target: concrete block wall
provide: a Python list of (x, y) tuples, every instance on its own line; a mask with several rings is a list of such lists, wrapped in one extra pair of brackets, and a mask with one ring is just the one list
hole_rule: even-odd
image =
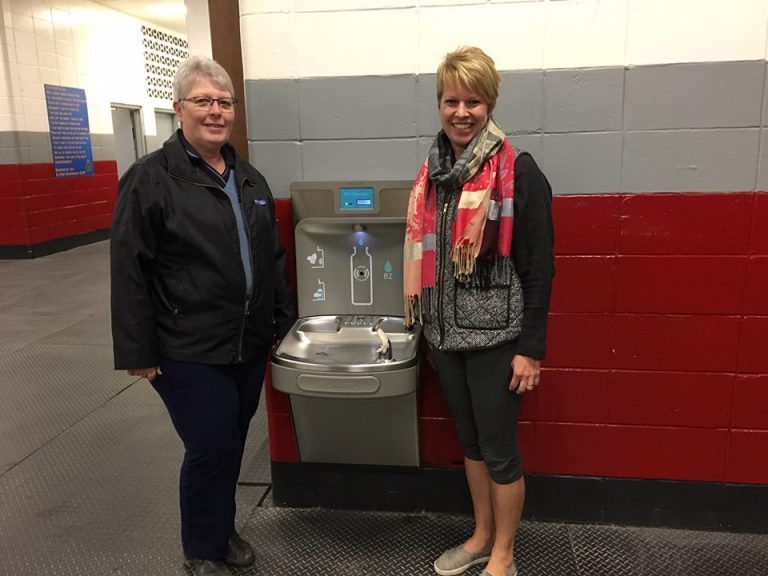
[[(768, 484), (764, 454), (768, 452), (768, 290), (766, 233), (768, 218), (768, 4), (761, 1), (565, 0), (520, 1), (460, 0), (271, 1), (255, 0), (240, 2), (251, 161), (266, 174), (283, 212), (284, 240), (291, 246), (289, 183), (295, 180), (338, 179), (413, 179), (439, 126), (433, 72), (445, 53), (463, 44), (479, 45), (494, 58), (503, 78), (495, 116), (513, 143), (532, 153), (554, 186), (557, 265), (543, 386), (525, 401), (519, 434), (527, 471), (545, 474), (758, 484)], [(420, 420), (422, 466), (459, 467), (463, 458), (434, 375), (426, 369), (421, 383)], [(269, 403), (272, 459), (289, 462), (298, 460), (286, 398), (270, 390)]]
[[(34, 253), (37, 246), (76, 236), (103, 233), (109, 228), (116, 194), (117, 174), (111, 113), (112, 102), (141, 107), (144, 134), (156, 134), (154, 108), (170, 109), (172, 102), (147, 97), (141, 26), (146, 23), (88, 0), (37, 0), (0, 0), (0, 105), (0, 175), (0, 254), (14, 256), (26, 256)], [(88, 106), (88, 117), (95, 168), (95, 177), (54, 178), (44, 87), (45, 83), (85, 89)]]
[[(531, 152), (549, 177), (556, 195), (577, 194), (664, 192), (726, 192), (768, 190), (768, 148), (761, 145), (767, 134), (764, 110), (766, 60), (747, 61), (554, 70), (503, 71), (501, 92), (494, 115), (513, 143)], [(412, 179), (438, 129), (434, 74), (415, 75), (366, 76), (246, 80), (249, 146), (252, 160), (265, 173), (277, 197), (288, 198), (290, 181), (328, 179)]]

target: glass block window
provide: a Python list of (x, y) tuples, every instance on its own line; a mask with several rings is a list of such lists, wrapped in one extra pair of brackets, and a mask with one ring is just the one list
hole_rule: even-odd
[(189, 56), (188, 42), (184, 37), (178, 36), (143, 25), (142, 29), (145, 70), (148, 97), (169, 101), (173, 101), (172, 86), (173, 77), (180, 63)]

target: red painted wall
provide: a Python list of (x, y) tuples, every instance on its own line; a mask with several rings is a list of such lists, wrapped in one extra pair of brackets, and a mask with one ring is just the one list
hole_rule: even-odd
[(66, 178), (54, 178), (53, 163), (6, 165), (0, 166), (0, 246), (32, 246), (52, 240), (70, 237), (110, 227), (117, 189), (117, 166), (115, 161), (95, 162), (95, 176)]
[[(735, 194), (664, 194), (561, 196), (554, 198), (557, 270), (551, 309), (549, 342), (541, 388), (525, 398), (520, 425), (520, 440), (527, 471), (537, 473), (753, 483), (768, 483), (768, 192)], [(0, 165), (0, 245), (28, 246), (110, 227), (116, 194), (117, 170), (115, 161), (95, 162), (95, 176), (55, 179), (52, 164)], [(421, 458), (423, 467), (461, 467), (462, 454), (433, 370), (424, 362), (419, 393)], [(298, 461), (287, 396), (266, 386), (272, 460)], [(290, 263), (295, 264), (291, 201), (277, 200), (277, 218)], [(290, 267), (291, 280), (295, 283), (295, 266)]]
[[(520, 425), (521, 446), (527, 471), (534, 473), (746, 483), (768, 483), (768, 192), (736, 194), (669, 194), (562, 196), (554, 198), (557, 270), (550, 315), (548, 352), (540, 388), (525, 398)], [(425, 362), (422, 372), (419, 421), (422, 465), (430, 467), (461, 467), (463, 455), (434, 373)], [(274, 461), (298, 461), (287, 397), (267, 386), (271, 455)], [(277, 202), (284, 242), (293, 257), (290, 201)]]

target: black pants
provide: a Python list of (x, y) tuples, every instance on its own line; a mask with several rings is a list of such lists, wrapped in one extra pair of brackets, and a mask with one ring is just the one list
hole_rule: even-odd
[(517, 424), (522, 396), (508, 389), (512, 374), (511, 362), (515, 354), (516, 346), (514, 342), (493, 348), (467, 351), (447, 352), (434, 349), (433, 353), (442, 390), (452, 413), (464, 452), (468, 459), (485, 462), (494, 482), (501, 484), (512, 483), (524, 475), (517, 442)]
[(180, 498), (182, 543), (185, 554), (190, 557), (215, 560), (225, 557), (229, 538), (234, 529), (235, 509), (235, 493), (249, 424), (257, 408), (264, 376), (266, 360), (257, 364), (239, 365), (209, 365), (164, 359), (161, 363), (162, 375), (154, 380), (153, 385), (165, 404), (175, 428), (184, 444), (185, 452), (180, 474)]

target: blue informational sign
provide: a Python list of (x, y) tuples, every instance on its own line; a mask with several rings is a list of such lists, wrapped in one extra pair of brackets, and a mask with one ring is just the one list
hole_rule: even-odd
[(344, 211), (349, 210), (366, 210), (370, 211), (374, 209), (374, 189), (370, 187), (361, 187), (359, 188), (339, 188), (339, 192), (340, 210)]
[(94, 175), (94, 166), (87, 107), (87, 100), (83, 89), (45, 84), (45, 91), (55, 177), (61, 177), (90, 176)]

